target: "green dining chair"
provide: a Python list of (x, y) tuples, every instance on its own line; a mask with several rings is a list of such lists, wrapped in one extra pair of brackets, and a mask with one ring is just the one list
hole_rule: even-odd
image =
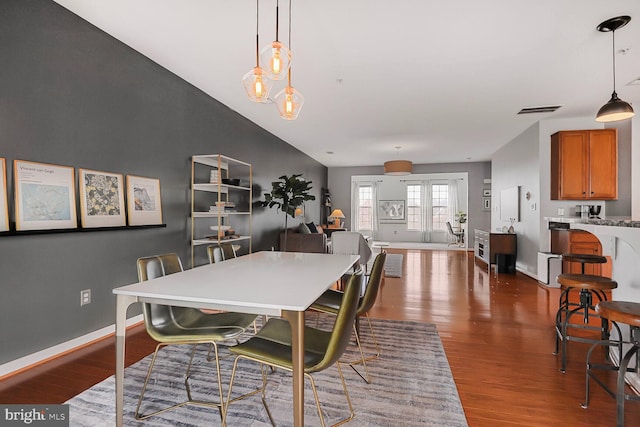
[(207, 247), (207, 252), (210, 265), (211, 264), (213, 264), (221, 262), (225, 260), (222, 249), (219, 245), (212, 245)]
[[(337, 313), (331, 332), (306, 326), (304, 330), (304, 376), (309, 379), (312, 388), (321, 425), (326, 426), (314, 379), (311, 374), (322, 371), (336, 364), (349, 409), (349, 416), (332, 425), (332, 427), (340, 425), (352, 419), (355, 415), (341, 366), (340, 358), (349, 344), (352, 328), (356, 317), (359, 295), (360, 274), (353, 274), (346, 284), (340, 308)], [(243, 359), (257, 362), (265, 366), (292, 371), (291, 327), (288, 321), (278, 318), (271, 318), (267, 323), (255, 336), (244, 342), (230, 348), (231, 353), (237, 354), (233, 368), (228, 393), (227, 402), (231, 401), (233, 384), (239, 361)], [(262, 401), (272, 424), (275, 424), (266, 402), (267, 376), (263, 368), (262, 397)]]
[(235, 247), (230, 243), (222, 243), (218, 245), (212, 245), (207, 247), (207, 252), (210, 263), (215, 263), (231, 259), (237, 257), (237, 253)]
[[(187, 405), (194, 405), (214, 407), (218, 407), (223, 421), (225, 408), (221, 381), (218, 348), (218, 343), (226, 340), (235, 339), (251, 326), (256, 316), (247, 314), (235, 313), (226, 313), (206, 314), (195, 308), (162, 305), (149, 303), (142, 303), (143, 316), (146, 329), (149, 335), (158, 342), (147, 373), (135, 411), (135, 419), (142, 420), (169, 410)], [(184, 380), (188, 400), (143, 415), (140, 410), (156, 359), (160, 350), (167, 345), (193, 344)], [(219, 402), (209, 402), (194, 400), (191, 395), (189, 380), (193, 358), (195, 354), (197, 344), (211, 344), (214, 350), (219, 396)], [(137, 266), (139, 281), (144, 281), (183, 271), (182, 264), (177, 254), (168, 254), (145, 257), (137, 259)]]
[[(362, 316), (366, 318), (371, 336), (375, 347), (375, 354), (367, 357), (365, 357), (361, 344), (358, 319), (354, 324), (353, 330), (361, 358), (360, 360), (349, 362), (349, 364), (367, 383), (371, 383), (371, 377), (368, 371), (366, 362), (380, 357), (380, 350), (368, 313), (375, 303), (382, 281), (384, 264), (386, 259), (386, 253), (380, 253), (375, 258), (363, 296), (359, 300), (357, 312), (357, 319)], [(335, 314), (339, 311), (343, 298), (343, 292), (331, 289), (322, 294), (311, 306), (310, 309), (321, 312)], [(364, 369), (364, 375), (354, 366), (362, 363)]]

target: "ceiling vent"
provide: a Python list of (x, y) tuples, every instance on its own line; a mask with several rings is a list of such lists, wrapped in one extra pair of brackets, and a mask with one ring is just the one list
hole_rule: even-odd
[(554, 112), (561, 107), (560, 105), (556, 105), (554, 106), (546, 106), (530, 107), (522, 108), (517, 114), (519, 115), (524, 114), (545, 113)]

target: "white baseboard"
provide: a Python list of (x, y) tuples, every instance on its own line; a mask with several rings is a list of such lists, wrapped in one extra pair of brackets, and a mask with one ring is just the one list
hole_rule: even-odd
[[(31, 354), (0, 365), (0, 379), (8, 375), (12, 374), (56, 357), (85, 345), (91, 342), (108, 336), (115, 333), (115, 324), (111, 325), (90, 333)], [(127, 327), (137, 324), (143, 321), (143, 317), (140, 313), (140, 315), (127, 319)]]

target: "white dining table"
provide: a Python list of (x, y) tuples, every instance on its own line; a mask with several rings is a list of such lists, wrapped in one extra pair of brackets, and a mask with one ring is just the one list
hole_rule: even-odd
[(293, 407), (294, 427), (304, 426), (304, 334), (305, 310), (358, 260), (359, 255), (345, 255), (285, 252), (257, 252), (220, 263), (201, 266), (182, 272), (113, 289), (116, 299), (116, 426), (121, 427), (123, 423), (124, 391), (124, 364), (127, 308), (137, 302), (222, 310), (283, 317), (290, 322), (292, 331), (293, 385)]

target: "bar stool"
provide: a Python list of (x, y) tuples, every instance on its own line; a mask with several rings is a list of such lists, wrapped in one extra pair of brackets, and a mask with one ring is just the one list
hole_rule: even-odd
[[(607, 319), (617, 328), (619, 340), (606, 340), (594, 343), (587, 353), (586, 396), (585, 402), (581, 406), (587, 409), (589, 402), (589, 381), (592, 377), (609, 395), (616, 399), (617, 405), (617, 427), (624, 427), (624, 400), (640, 401), (640, 395), (625, 393), (625, 376), (627, 372), (640, 373), (640, 303), (632, 302), (607, 301), (599, 303), (596, 307), (596, 312), (603, 318)], [(620, 359), (619, 367), (608, 364), (595, 364), (590, 361), (593, 350), (599, 346), (618, 346)], [(616, 391), (612, 390), (600, 379), (593, 373), (595, 369), (618, 371), (617, 378)], [(630, 340), (624, 342), (617, 323), (623, 323), (630, 326)], [(629, 362), (635, 355), (635, 368), (629, 368)], [(623, 344), (631, 345), (623, 357)]]
[(599, 255), (589, 254), (580, 254), (569, 253), (565, 254), (562, 254), (562, 260), (564, 261), (577, 262), (581, 263), (581, 274), (585, 274), (585, 264), (603, 264), (607, 262), (607, 258), (603, 256)]
[[(588, 338), (569, 334), (569, 328), (573, 328), (600, 332), (600, 340), (608, 340), (608, 321), (595, 313), (594, 295), (597, 303), (607, 301), (606, 291), (617, 288), (617, 282), (605, 277), (585, 274), (560, 274), (557, 281), (563, 288), (559, 300), (559, 307), (557, 312), (555, 325), (556, 333), (556, 344), (554, 354), (558, 354), (561, 340), (562, 346), (561, 372), (566, 372), (566, 362), (567, 340), (590, 343), (598, 341), (592, 337)], [(571, 317), (577, 314), (582, 314), (584, 324), (570, 323)], [(579, 290), (579, 302), (571, 302), (569, 297), (572, 290)], [(601, 318), (601, 325), (597, 327), (588, 325), (591, 317)]]

